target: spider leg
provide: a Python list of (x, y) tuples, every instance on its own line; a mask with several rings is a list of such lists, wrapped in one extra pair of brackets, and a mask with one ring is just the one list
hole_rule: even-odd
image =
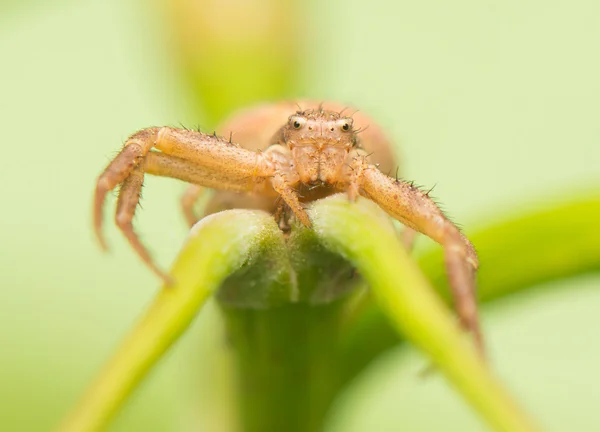
[(125, 180), (122, 184), (119, 192), (115, 216), (115, 222), (136, 252), (151, 270), (168, 284), (172, 282), (171, 278), (165, 273), (157, 267), (148, 251), (143, 245), (134, 231), (132, 221), (140, 199), (144, 178), (144, 172), (140, 164), (138, 165)]
[(95, 234), (102, 248), (107, 249), (106, 243), (102, 234), (102, 209), (107, 193), (123, 182), (140, 162), (154, 144), (154, 140), (152, 139), (156, 132), (157, 128), (150, 128), (138, 132), (130, 137), (121, 151), (117, 156), (107, 167), (97, 180), (94, 201), (93, 217)]
[[(272, 145), (261, 153), (250, 151), (230, 142), (226, 139), (210, 136), (193, 131), (169, 128), (162, 128), (164, 132), (155, 147), (163, 152), (198, 164), (207, 169), (213, 169), (230, 177), (238, 177), (242, 175), (255, 182), (260, 182), (270, 178), (269, 184), (263, 184), (263, 190), (271, 189), (279, 194), (292, 210), (298, 219), (305, 225), (310, 227), (311, 223), (306, 212), (300, 203), (294, 187), (300, 182), (297, 174), (291, 168), (289, 150), (282, 145)], [(219, 182), (206, 186), (217, 189), (224, 189)], [(253, 184), (252, 191), (257, 188)], [(242, 191), (249, 191), (248, 187)]]
[(185, 191), (181, 198), (181, 203), (182, 211), (187, 222), (191, 228), (199, 219), (198, 215), (195, 212), (194, 208), (201, 196), (203, 196), (206, 191), (206, 188), (196, 185), (190, 185)]
[[(102, 225), (102, 209), (107, 193), (123, 182), (129, 176), (133, 169), (141, 163), (153, 147), (166, 154), (170, 154), (193, 163), (199, 168), (218, 173), (219, 181), (210, 181), (210, 174), (203, 177), (210, 185), (200, 184), (218, 189), (230, 189), (228, 180), (232, 178), (237, 185), (236, 190), (242, 190), (246, 191), (255, 187), (257, 183), (264, 183), (265, 178), (273, 175), (274, 171), (270, 160), (261, 154), (244, 149), (224, 139), (194, 131), (165, 127), (144, 129), (134, 134), (127, 140), (123, 149), (98, 178), (95, 191), (93, 215), (95, 232), (102, 247), (106, 250), (106, 245), (101, 231)], [(240, 185), (240, 176), (246, 180), (245, 186)], [(177, 175), (170, 175), (177, 178)]]
[(263, 154), (267, 157), (274, 163), (275, 172), (271, 180), (271, 184), (273, 188), (282, 198), (302, 224), (310, 228), (312, 224), (304, 208), (299, 200), (297, 191), (293, 188), (299, 183), (299, 177), (296, 171), (293, 170), (290, 163), (290, 153), (289, 149), (281, 145), (275, 144), (267, 148)]
[[(133, 135), (127, 140), (123, 149), (98, 178), (94, 200), (93, 218), (95, 231), (101, 245), (106, 248), (102, 232), (102, 210), (107, 193), (122, 183), (117, 206), (116, 223), (136, 251), (147, 265), (168, 282), (168, 277), (157, 268), (147, 251), (136, 236), (132, 226), (132, 219), (137, 205), (144, 178), (144, 173), (175, 178), (201, 186), (239, 192), (259, 192), (265, 195), (276, 195), (269, 180), (275, 173), (273, 161), (264, 155), (244, 149), (223, 139), (197, 132), (164, 127), (145, 129)], [(162, 151), (150, 151), (154, 148)]]
[(312, 224), (305, 210), (299, 200), (298, 195), (291, 183), (285, 175), (278, 173), (272, 178), (271, 182), (274, 189), (282, 198), (302, 224), (310, 228)]
[(189, 160), (163, 153), (155, 151), (148, 153), (144, 161), (144, 172), (153, 175), (178, 179), (191, 184), (203, 187), (240, 192), (250, 192), (258, 190), (266, 194), (270, 191), (264, 187), (267, 186), (264, 178), (247, 176), (245, 173), (224, 173), (220, 170), (203, 167)]
[(205, 169), (187, 160), (159, 152), (151, 151), (145, 157), (142, 163), (138, 164), (123, 182), (119, 192), (116, 211), (115, 222), (136, 252), (147, 266), (168, 284), (172, 281), (170, 277), (155, 264), (149, 252), (139, 239), (133, 228), (132, 222), (139, 200), (145, 174), (148, 174), (179, 179), (198, 186), (215, 187), (226, 190), (243, 191), (250, 191), (252, 183), (245, 175), (230, 176), (215, 170)]
[[(479, 349), (483, 354), (483, 341), (479, 324), (476, 299), (476, 281), (475, 274), (478, 267), (478, 260), (473, 245), (445, 215), (428, 195), (409, 183), (391, 178), (382, 173), (375, 166), (367, 164), (363, 158), (358, 157), (353, 160), (353, 170), (360, 170), (360, 177), (354, 179), (358, 184), (360, 194), (370, 199), (376, 203), (389, 214), (407, 226), (431, 238), (443, 246), (445, 254), (445, 263), (458, 315), (463, 327), (472, 333)], [(348, 185), (350, 191), (352, 185)]]
[(416, 237), (417, 233), (415, 230), (409, 227), (405, 226), (400, 234), (400, 240), (403, 245), (408, 252), (412, 251)]

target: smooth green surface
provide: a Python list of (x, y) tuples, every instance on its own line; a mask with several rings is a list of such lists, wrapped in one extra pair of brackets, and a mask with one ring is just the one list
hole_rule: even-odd
[[(77, 406), (73, 408), (69, 417), (59, 429), (62, 432), (88, 432), (104, 430), (117, 412), (156, 363), (164, 356), (166, 351), (178, 340), (209, 297), (215, 293), (227, 276), (245, 264), (252, 261), (258, 250), (267, 247), (281, 236), (278, 228), (270, 216), (262, 212), (232, 210), (208, 217), (194, 227), (170, 273), (175, 282), (172, 286), (164, 286), (139, 323), (135, 325)], [(222, 234), (225, 229), (229, 236), (224, 240)]]
[[(469, 236), (478, 247), (479, 259), (486, 264), (478, 271), (478, 298), (481, 303), (488, 303), (554, 280), (563, 280), (583, 275), (600, 273), (600, 224), (600, 201), (597, 194), (590, 192), (592, 198), (563, 204), (556, 207), (523, 214), (475, 231)], [(398, 345), (401, 341), (376, 302), (366, 302), (361, 315), (352, 323), (344, 337), (344, 352), (351, 360), (343, 364), (345, 378), (358, 374), (379, 353)], [(439, 295), (449, 303), (452, 301), (443, 259), (443, 250), (438, 244), (418, 256), (420, 267), (433, 283)], [(540, 288), (555, 288), (557, 284), (547, 284)]]
[[(163, 288), (141, 321), (129, 334), (60, 430), (84, 432), (104, 429), (149, 372), (181, 336), (211, 294), (217, 294), (226, 317), (228, 340), (236, 359), (237, 395), (227, 404), (236, 406), (241, 431), (320, 431), (331, 402), (343, 378), (338, 360), (346, 356), (338, 351), (344, 336), (346, 315), (359, 291), (351, 295), (345, 290), (330, 294), (327, 303), (314, 303), (316, 289), (323, 279), (319, 265), (337, 274), (343, 257), (354, 265), (368, 283), (388, 321), (401, 333), (426, 352), (472, 406), (495, 430), (532, 431), (537, 429), (504, 389), (456, 323), (453, 314), (442, 302), (416, 264), (401, 246), (384, 214), (372, 203), (362, 198), (356, 206), (342, 194), (314, 203), (310, 212), (315, 231), (296, 226), (287, 243), (270, 215), (255, 211), (233, 210), (209, 216), (195, 226), (171, 273), (176, 282), (175, 286)], [(341, 280), (360, 279), (351, 270)], [(235, 419), (227, 418), (222, 423), (235, 423)], [(227, 239), (221, 238), (224, 230), (229, 232)], [(340, 283), (329, 283), (330, 287), (340, 287)]]
[[(567, 200), (562, 204), (534, 212), (522, 212), (518, 217), (514, 216), (491, 226), (474, 230), (471, 239), (476, 245), (480, 245), (478, 252), (481, 260), (486, 263), (480, 270), (478, 276), (479, 285), (478, 296), (482, 303), (505, 297), (526, 287), (584, 274), (600, 272), (600, 223), (600, 189), (591, 189), (587, 192), (588, 198)], [(439, 248), (422, 255), (419, 259), (422, 268), (432, 279), (442, 295), (448, 296), (449, 290), (443, 270), (443, 259)]]
[[(1, 10), (0, 41), (0, 122), (3, 126), (0, 229), (0, 345), (0, 420), (2, 429), (46, 431), (58, 422), (153, 296), (159, 283), (142, 265), (109, 222), (106, 226), (114, 252), (104, 257), (94, 243), (90, 227), (91, 194), (96, 176), (130, 133), (144, 126), (203, 122), (192, 111), (164, 42), (165, 21), (144, 2), (88, 1), (19, 4), (17, 12)], [(312, 43), (307, 64), (311, 77), (306, 93), (318, 99), (335, 98), (375, 115), (390, 131), (403, 156), (404, 176), (427, 186), (437, 185), (432, 193), (466, 230), (566, 199), (599, 182), (600, 138), (600, 58), (595, 54), (600, 38), (600, 3), (590, 0), (543, 2), (509, 0), (496, 5), (475, 0), (408, 2), (337, 0), (303, 8), (312, 19), (300, 18), (304, 40)], [(595, 343), (600, 305), (596, 280), (554, 282), (553, 294), (533, 295), (505, 303), (502, 309), (484, 309), (483, 320), (496, 368), (551, 431), (597, 429), (598, 393), (600, 346)], [(470, 412), (460, 406), (442, 381), (415, 378), (423, 362), (410, 351), (395, 351), (377, 363), (337, 408), (338, 430), (395, 431), (399, 405), (404, 407), (404, 423), (413, 430), (481, 431)], [(168, 431), (187, 407), (180, 384), (189, 384), (182, 347), (177, 347), (147, 382), (112, 430)], [(182, 186), (167, 180), (149, 178), (144, 193), (143, 210), (135, 220), (139, 231), (165, 269), (175, 256), (187, 232), (177, 205)], [(190, 337), (182, 345), (188, 346), (202, 343)], [(219, 338), (211, 349), (223, 347)]]
[(250, 432), (284, 431), (295, 432), (321, 432), (327, 411), (339, 385), (338, 344), (342, 308), (340, 302), (331, 304), (311, 305), (304, 303), (283, 305), (267, 310), (240, 309), (236, 310), (226, 309), (228, 335), (237, 354), (236, 371), (240, 381), (238, 399), (243, 427), (239, 431)]
[[(354, 263), (369, 285), (378, 305), (393, 326), (428, 355), (460, 393), (488, 423), (494, 430), (517, 432), (540, 430), (509, 395), (472, 344), (468, 342), (449, 309), (445, 307), (416, 264), (398, 242), (393, 230), (386, 222), (381, 210), (367, 200), (360, 200), (359, 205), (352, 205), (343, 194), (315, 203), (311, 214), (315, 231), (328, 247)], [(398, 427), (402, 427), (402, 421), (399, 415)]]

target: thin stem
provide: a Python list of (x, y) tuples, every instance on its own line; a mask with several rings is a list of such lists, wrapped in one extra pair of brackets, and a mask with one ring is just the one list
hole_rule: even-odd
[(238, 382), (238, 404), (242, 430), (248, 432), (316, 432), (322, 430), (325, 414), (339, 386), (340, 366), (338, 361), (339, 333), (348, 293), (355, 290), (360, 281), (354, 277), (354, 269), (346, 260), (323, 247), (312, 230), (295, 225), (286, 242), (278, 245), (274, 243), (253, 260), (253, 265), (244, 267), (230, 276), (221, 287), (217, 297), (226, 317), (228, 340), (235, 352)]
[(59, 428), (60, 432), (88, 432), (102, 430), (147, 373), (189, 325), (200, 308), (226, 277), (252, 257), (261, 243), (281, 236), (279, 230), (271, 217), (263, 212), (234, 210), (206, 218), (194, 228), (171, 273), (176, 282), (175, 286), (164, 287), (142, 319), (126, 338), (113, 357), (71, 414)]
[(239, 382), (238, 404), (240, 411), (242, 431), (249, 432), (314, 432), (321, 431), (326, 411), (337, 387), (338, 370), (336, 346), (339, 317), (339, 303), (324, 305), (310, 305), (305, 303), (289, 304), (264, 310), (245, 309), (227, 310), (228, 333), (236, 353)]
[[(592, 199), (583, 199), (573, 202), (566, 202), (554, 207), (514, 217), (468, 233), (478, 252), (482, 265), (478, 275), (478, 298), (481, 303), (486, 303), (533, 288), (551, 280), (557, 280), (600, 271), (600, 202), (598, 193), (594, 193)], [(389, 321), (375, 302), (367, 301), (354, 321), (346, 328), (341, 355), (349, 360), (343, 363), (344, 369), (342, 382), (347, 382), (365, 368), (367, 364), (383, 352), (401, 343), (403, 338), (390, 326)], [(441, 247), (437, 245), (416, 259), (419, 265), (442, 298), (449, 304), (451, 300)]]
[[(477, 247), (482, 266), (479, 272), (479, 300), (486, 302), (501, 298), (526, 288), (533, 287), (547, 281), (562, 279), (577, 275), (600, 271), (600, 208), (599, 193), (591, 199), (562, 203), (560, 206), (520, 216), (473, 232), (469, 237)], [(447, 298), (449, 291), (443, 269), (437, 266), (443, 260), (440, 249), (427, 251), (419, 260), (421, 266), (439, 291)]]
[(455, 386), (462, 395), (495, 430), (517, 432), (538, 430), (531, 419), (523, 412), (493, 375), (471, 344), (466, 341), (451, 312), (442, 302), (418, 267), (398, 242), (391, 227), (373, 203), (361, 199), (358, 206), (350, 203), (346, 197), (336, 196), (314, 204), (311, 214), (315, 230), (326, 245), (352, 262), (370, 285), (379, 306), (395, 328), (424, 351)]

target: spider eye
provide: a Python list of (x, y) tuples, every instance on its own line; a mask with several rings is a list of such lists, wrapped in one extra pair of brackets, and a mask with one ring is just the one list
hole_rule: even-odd
[(297, 130), (302, 128), (306, 122), (306, 121), (304, 118), (295, 116), (290, 118), (290, 123), (294, 129), (298, 129)]
[(350, 131), (351, 129), (352, 124), (352, 120), (350, 119), (343, 119), (340, 124), (340, 129), (345, 132)]

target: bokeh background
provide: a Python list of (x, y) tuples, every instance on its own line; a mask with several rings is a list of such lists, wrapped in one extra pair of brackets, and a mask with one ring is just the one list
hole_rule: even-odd
[[(0, 431), (46, 431), (56, 425), (154, 295), (159, 282), (140, 262), (109, 222), (107, 230), (113, 253), (103, 256), (92, 238), (90, 206), (95, 178), (131, 132), (150, 125), (212, 125), (219, 113), (203, 111), (198, 92), (219, 92), (208, 81), (194, 81), (208, 60), (185, 61), (177, 21), (194, 15), (179, 13), (186, 1), (29, 1), (0, 3), (0, 122), (2, 126), (0, 188)], [(485, 225), (506, 217), (600, 190), (600, 2), (580, 0), (483, 2), (475, 0), (404, 2), (345, 0), (309, 1), (279, 9), (283, 31), (293, 26), (296, 37), (279, 40), (277, 50), (250, 54), (241, 49), (247, 63), (285, 59), (281, 68), (291, 79), (273, 84), (286, 95), (338, 100), (355, 106), (377, 118), (395, 139), (403, 160), (404, 177), (432, 187), (450, 214), (466, 228)], [(494, 367), (526, 407), (550, 430), (600, 431), (597, 409), (600, 398), (600, 277), (588, 276), (530, 290), (484, 308), (483, 319)], [(440, 377), (418, 378), (425, 360), (406, 346), (384, 355), (349, 388), (332, 411), (328, 431), (398, 430), (399, 422), (412, 431), (480, 431), (484, 427)], [(199, 361), (189, 355), (198, 341), (191, 334), (178, 344), (151, 376), (113, 426), (112, 431), (189, 430), (190, 394), (201, 391), (189, 383), (189, 373)], [(149, 178), (137, 227), (163, 266), (169, 266), (187, 233), (178, 207), (183, 185), (174, 181)], [(240, 34), (253, 21), (265, 19), (258, 2), (236, 19), (235, 1), (206, 2), (225, 9), (216, 27)], [(229, 64), (230, 79), (251, 74), (242, 64)], [(226, 65), (232, 53), (216, 59)]]

